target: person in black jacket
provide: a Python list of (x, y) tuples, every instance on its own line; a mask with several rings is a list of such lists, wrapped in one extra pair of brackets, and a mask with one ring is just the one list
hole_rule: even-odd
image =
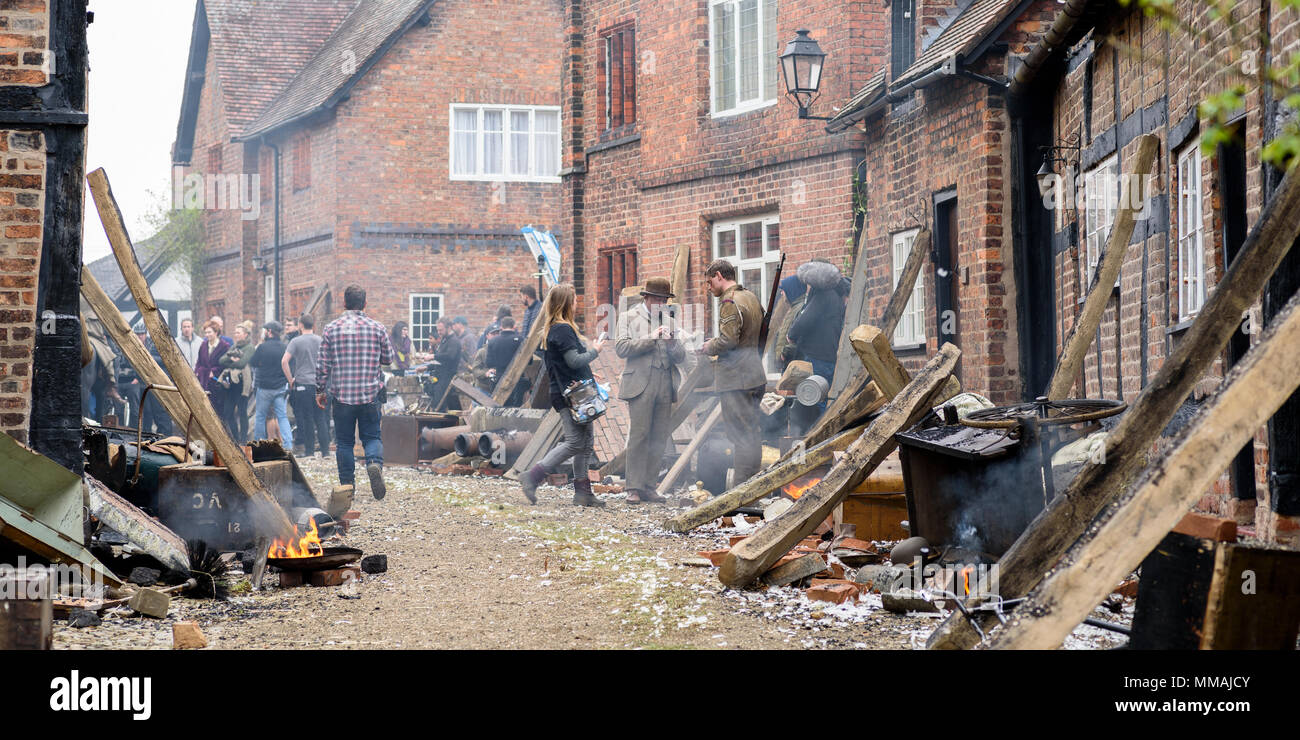
[(506, 372), (518, 351), (524, 338), (515, 329), (515, 323), (513, 317), (505, 316), (500, 321), (501, 325), (499, 333), (488, 341), (487, 346), (486, 365), (494, 374), (492, 383), (494, 388), (500, 379)]
[(455, 377), (461, 363), (463, 344), (460, 337), (453, 331), (451, 318), (444, 318), (438, 321), (440, 341), (434, 353), (435, 368), (434, 373), (436, 380), (431, 393), (433, 403), (438, 404), (446, 394), (451, 382)]
[(804, 359), (810, 362), (814, 373), (830, 381), (833, 377), (845, 315), (844, 296), (841, 291), (843, 281), (839, 270), (831, 263), (816, 259), (799, 266), (796, 277), (808, 288), (808, 294), (801, 311), (789, 329), (787, 336), (793, 348), (788, 345), (786, 351), (788, 359)]
[(544, 321), (545, 338), (544, 345), (546, 366), (549, 377), (551, 405), (560, 413), (563, 425), (563, 439), (543, 457), (541, 461), (523, 474), (520, 479), (524, 494), (531, 504), (537, 503), (536, 488), (549, 472), (571, 457), (575, 492), (573, 503), (580, 506), (603, 507), (604, 503), (593, 494), (588, 474), (588, 458), (594, 454), (594, 435), (591, 422), (580, 423), (573, 418), (563, 391), (574, 384), (593, 379), (590, 366), (605, 343), (601, 338), (587, 348), (577, 330), (574, 318), (576, 296), (574, 285), (565, 283), (554, 287), (548, 292), (539, 320)]

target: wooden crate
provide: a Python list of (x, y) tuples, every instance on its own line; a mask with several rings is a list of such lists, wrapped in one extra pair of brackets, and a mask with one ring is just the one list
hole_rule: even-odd
[(868, 540), (901, 540), (910, 536), (907, 530), (902, 526), (902, 522), (907, 519), (907, 506), (905, 493), (851, 493), (837, 510), (834, 521), (856, 525), (856, 538)]

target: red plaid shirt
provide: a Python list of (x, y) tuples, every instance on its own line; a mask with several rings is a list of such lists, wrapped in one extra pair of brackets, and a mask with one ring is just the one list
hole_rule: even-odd
[(346, 311), (342, 316), (329, 324), (324, 330), (316, 372), (318, 389), (328, 393), (337, 402), (353, 405), (371, 404), (383, 385), (380, 365), (391, 365), (394, 360), (394, 352), (389, 335), (382, 324), (365, 316), (361, 311)]

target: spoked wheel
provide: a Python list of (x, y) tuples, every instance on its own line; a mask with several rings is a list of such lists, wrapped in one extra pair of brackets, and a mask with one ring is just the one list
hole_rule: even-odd
[(989, 429), (999, 429), (1014, 428), (1024, 421), (1034, 419), (1045, 425), (1067, 425), (1097, 420), (1121, 413), (1127, 406), (1124, 402), (1104, 399), (1067, 399), (1054, 401), (1041, 398), (1034, 402), (986, 409), (973, 412), (960, 420), (962, 424), (973, 427)]

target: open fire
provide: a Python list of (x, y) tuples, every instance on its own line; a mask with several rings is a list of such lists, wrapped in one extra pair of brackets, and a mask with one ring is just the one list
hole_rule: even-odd
[(806, 492), (821, 481), (822, 477), (815, 477), (809, 478), (805, 477), (785, 485), (781, 490), (784, 494), (792, 499), (797, 500)]
[(300, 558), (317, 557), (323, 555), (323, 548), (316, 523), (313, 519), (310, 523), (310, 530), (304, 535), (299, 537), (299, 528), (295, 525), (293, 537), (285, 539), (276, 538), (271, 545), (268, 554), (269, 558)]

